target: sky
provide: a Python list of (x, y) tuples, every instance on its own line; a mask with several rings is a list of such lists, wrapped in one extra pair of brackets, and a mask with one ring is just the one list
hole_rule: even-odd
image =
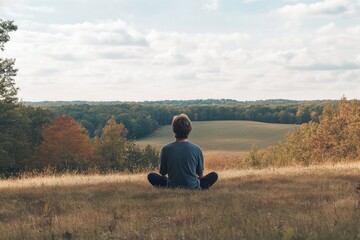
[(321, 99), (360, 98), (360, 0), (180, 0), (0, 0), (0, 18), (4, 20), (14, 20), (19, 30), (11, 34), (11, 41), (7, 43), (1, 57), (16, 58), (16, 66), (19, 70), (15, 80), (20, 90), (18, 96), (24, 101), (63, 100), (118, 101), (175, 100), (221, 98), (243, 100), (278, 99), (308, 100)]

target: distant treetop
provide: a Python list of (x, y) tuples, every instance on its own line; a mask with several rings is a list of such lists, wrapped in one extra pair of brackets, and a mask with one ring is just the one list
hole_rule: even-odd
[(197, 99), (193, 100), (170, 100), (148, 101), (92, 101), (41, 101), (37, 102), (27, 101), (23, 102), (27, 105), (36, 106), (46, 106), (51, 107), (69, 105), (109, 105), (130, 104), (151, 105), (149, 106), (158, 105), (179, 106), (202, 105), (279, 105), (302, 104), (321, 104), (329, 102), (337, 102), (337, 100), (299, 100), (277, 99), (258, 100), (252, 101), (240, 101), (232, 99)]

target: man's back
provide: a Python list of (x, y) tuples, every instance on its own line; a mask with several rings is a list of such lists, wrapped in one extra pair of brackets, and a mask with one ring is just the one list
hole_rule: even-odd
[(188, 136), (192, 128), (191, 122), (186, 114), (181, 114), (174, 117), (172, 123), (172, 129), (175, 134), (176, 141), (168, 144), (163, 147), (161, 151), (160, 162), (160, 175), (156, 173), (148, 173), (148, 179), (151, 184), (156, 187), (178, 187), (194, 189), (195, 188), (207, 189), (213, 185), (218, 179), (218, 175), (214, 172), (210, 173), (203, 177), (204, 159), (200, 147), (188, 141)]
[(204, 164), (204, 160), (202, 152), (200, 148), (196, 145), (187, 141), (181, 142), (173, 142), (164, 146), (161, 151), (160, 168), (160, 174), (164, 175), (168, 174), (169, 179), (168, 183), (170, 187), (200, 188), (200, 184), (198, 176), (202, 176), (203, 172)]

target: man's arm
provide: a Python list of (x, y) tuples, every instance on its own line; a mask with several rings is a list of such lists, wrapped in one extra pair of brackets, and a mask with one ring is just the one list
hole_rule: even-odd
[(204, 159), (202, 151), (201, 150), (198, 157), (198, 161), (196, 169), (196, 173), (199, 177), (200, 178), (204, 177), (203, 176), (204, 164)]
[(167, 175), (168, 171), (167, 169), (166, 158), (164, 151), (164, 149), (162, 149), (160, 155), (160, 174), (163, 176)]

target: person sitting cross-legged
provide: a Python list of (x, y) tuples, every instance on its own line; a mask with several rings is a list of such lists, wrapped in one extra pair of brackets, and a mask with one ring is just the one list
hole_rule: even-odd
[(192, 129), (192, 125), (190, 120), (186, 114), (181, 114), (173, 117), (172, 128), (175, 135), (176, 141), (175, 141), (164, 146), (161, 151), (160, 158), (160, 174), (155, 173), (151, 173), (148, 175), (148, 179), (151, 184), (156, 187), (182, 188), (195, 189), (207, 189), (213, 185), (217, 181), (218, 177), (217, 173), (212, 172), (203, 177), (204, 163), (204, 159), (202, 151), (200, 147), (188, 141), (188, 135)]

